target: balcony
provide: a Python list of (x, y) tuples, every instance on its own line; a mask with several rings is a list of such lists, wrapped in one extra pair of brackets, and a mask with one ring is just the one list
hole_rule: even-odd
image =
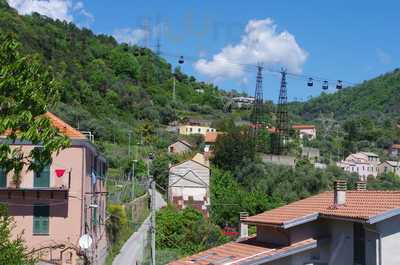
[[(71, 186), (71, 172), (58, 172), (55, 170), (54, 174), (50, 174), (50, 170), (44, 174), (35, 174), (31, 177), (27, 176), (22, 176), (22, 180), (20, 185), (18, 187), (14, 184), (13, 184), (9, 176), (3, 183), (4, 185), (1, 187), (0, 185), (0, 202), (7, 200), (15, 200), (15, 199), (24, 201), (29, 200), (39, 200), (44, 198), (52, 200), (55, 199), (68, 198), (68, 193)], [(61, 193), (64, 196), (60, 196)]]

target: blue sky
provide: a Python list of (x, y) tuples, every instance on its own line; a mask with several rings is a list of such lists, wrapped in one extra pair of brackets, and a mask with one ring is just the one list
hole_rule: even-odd
[[(22, 13), (28, 13), (33, 10), (55, 17), (76, 22), (82, 26), (87, 26), (95, 32), (115, 35), (118, 39), (146, 45), (146, 30), (154, 33), (162, 24), (161, 45), (162, 56), (175, 65), (177, 60), (173, 55), (184, 55), (187, 59), (182, 68), (185, 72), (194, 76), (200, 80), (214, 82), (221, 88), (254, 93), (255, 70), (244, 71), (235, 63), (255, 64), (256, 60), (263, 61), (267, 68), (279, 69), (283, 65), (293, 72), (336, 80), (340, 79), (354, 83), (358, 83), (394, 69), (400, 64), (400, 17), (398, 13), (400, 9), (400, 1), (348, 1), (343, 0), (327, 1), (308, 0), (304, 1), (275, 0), (251, 1), (202, 0), (172, 1), (151, 0), (143, 1), (121, 0), (116, 1), (94, 0), (48, 0), (34, 5), (35, 0), (8, 0)], [(321, 87), (307, 88), (304, 80), (289, 78), (288, 83), (289, 99), (304, 99), (321, 93)], [(264, 98), (277, 100), (279, 87), (279, 76), (265, 72), (264, 85)], [(154, 34), (150, 34), (148, 45), (154, 48), (155, 42)], [(219, 54), (216, 60), (212, 60), (215, 54)], [(199, 62), (200, 57), (205, 61)], [(329, 91), (334, 92), (333, 86)]]

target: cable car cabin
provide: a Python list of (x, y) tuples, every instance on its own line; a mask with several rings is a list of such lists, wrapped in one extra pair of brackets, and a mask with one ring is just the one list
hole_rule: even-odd
[(183, 64), (184, 62), (184, 57), (182, 56), (180, 56), (178, 62), (179, 64)]
[(323, 90), (328, 90), (329, 86), (328, 81), (324, 81), (322, 87)]
[(310, 87), (314, 86), (313, 85), (313, 78), (309, 78), (308, 81), (307, 85)]
[(343, 85), (341, 80), (338, 80), (336, 85), (336, 89), (340, 90), (341, 89), (343, 88)]

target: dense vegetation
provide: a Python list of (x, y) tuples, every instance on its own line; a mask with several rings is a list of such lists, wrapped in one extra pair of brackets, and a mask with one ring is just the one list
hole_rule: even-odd
[[(179, 68), (173, 70), (171, 65), (148, 49), (124, 44), (118, 44), (113, 37), (93, 34), (89, 29), (80, 29), (72, 23), (52, 19), (36, 14), (29, 16), (21, 16), (13, 9), (9, 7), (5, 0), (0, 0), (0, 32), (15, 34), (18, 41), (22, 43), (22, 51), (26, 54), (38, 54), (48, 66), (52, 67), (61, 89), (60, 94), (61, 102), (53, 111), (72, 125), (82, 130), (92, 131), (111, 162), (111, 167), (121, 167), (127, 160), (125, 150), (122, 150), (120, 145), (128, 143), (128, 132), (132, 132), (132, 142), (164, 148), (168, 141), (163, 141), (164, 135), (157, 128), (161, 125), (177, 119), (184, 119), (189, 117), (221, 115), (224, 104), (223, 92), (213, 85), (195, 81), (194, 77), (183, 74)], [(176, 77), (176, 101), (172, 101), (172, 87), (173, 77)], [(195, 89), (202, 89), (205, 93), (197, 93)]]

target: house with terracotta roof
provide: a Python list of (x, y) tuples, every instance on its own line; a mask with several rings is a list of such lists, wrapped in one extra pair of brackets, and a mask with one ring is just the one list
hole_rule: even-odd
[(400, 144), (392, 144), (389, 148), (389, 155), (393, 157), (399, 157), (400, 155)]
[(334, 191), (326, 192), (253, 216), (241, 218), (242, 224), (256, 226), (256, 234), (251, 236), (242, 235), (240, 240), (206, 250), (197, 254), (170, 263), (170, 265), (194, 265), (198, 264), (241, 265), (254, 265), (259, 264), (280, 265), (400, 265), (400, 253), (398, 249), (400, 242), (400, 191), (374, 191), (366, 190), (366, 182), (357, 183), (357, 190), (347, 190), (347, 182), (338, 180), (334, 185)]
[[(35, 256), (47, 264), (80, 264), (84, 253), (79, 247), (78, 242), (80, 237), (85, 234), (91, 237), (93, 243), (86, 252), (86, 256), (92, 264), (103, 264), (107, 253), (107, 243), (105, 227), (106, 213), (106, 197), (105, 176), (107, 167), (105, 159), (87, 137), (52, 113), (48, 112), (44, 115), (58, 131), (70, 139), (71, 145), (67, 148), (52, 156), (52, 162), (39, 172), (30, 171), (25, 167), (22, 172), (21, 183), (17, 186), (13, 181), (12, 171), (7, 174), (0, 168), (0, 203), (6, 204), (15, 222), (15, 227), (12, 231), (13, 236), (22, 235), (28, 248), (35, 252)], [(17, 141), (11, 147), (21, 147), (26, 154), (35, 148), (41, 148), (27, 141)], [(6, 136), (0, 136), (0, 141), (6, 141)]]
[(314, 125), (310, 125), (298, 124), (299, 125), (294, 125), (293, 124), (292, 129), (297, 130), (301, 139), (306, 138), (307, 138), (311, 140), (316, 139), (317, 133), (316, 127)]
[(337, 162), (337, 166), (350, 173), (355, 173), (359, 175), (361, 180), (365, 181), (369, 175), (375, 177), (379, 174), (379, 168), (380, 160), (378, 155), (374, 153), (370, 152), (360, 152), (351, 154), (341, 161)]
[(393, 173), (398, 176), (400, 176), (400, 162), (398, 161), (385, 161), (381, 163), (378, 168), (379, 168), (379, 174), (392, 173)]
[(168, 199), (172, 203), (179, 209), (183, 209), (189, 206), (196, 208), (208, 216), (208, 207), (210, 204), (210, 193), (209, 189), (210, 181), (210, 166), (208, 158), (202, 154), (198, 153), (191, 159), (170, 167), (169, 172)]
[(191, 151), (193, 147), (191, 144), (186, 141), (182, 140), (179, 140), (174, 143), (168, 146), (168, 152), (171, 154), (181, 154), (186, 153)]

